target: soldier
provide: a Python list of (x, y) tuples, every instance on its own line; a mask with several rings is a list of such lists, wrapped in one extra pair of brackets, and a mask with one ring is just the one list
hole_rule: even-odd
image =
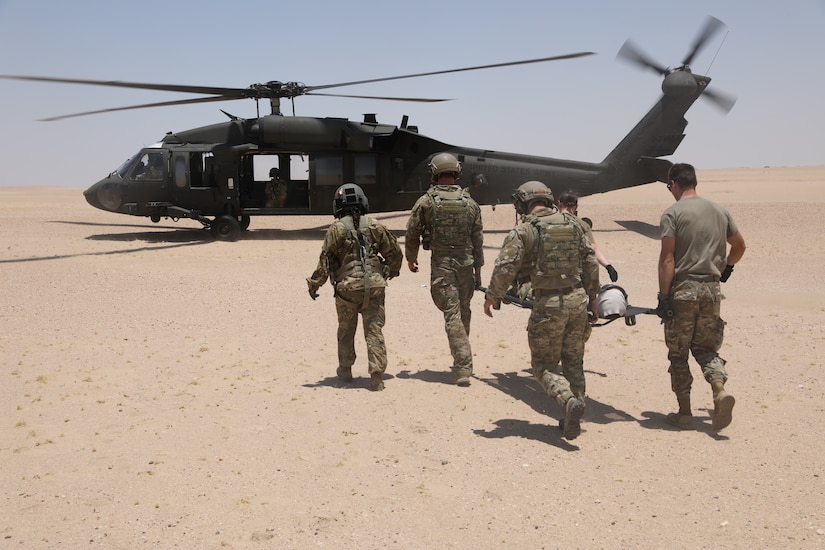
[(426, 250), (431, 250), (431, 295), (436, 307), (443, 312), (446, 331), (453, 360), (453, 380), (459, 386), (469, 386), (473, 368), (473, 360), (469, 338), (471, 315), (470, 302), (475, 288), (481, 284), (481, 267), (484, 263), (483, 250), (483, 231), (480, 207), (470, 196), (468, 189), (463, 189), (455, 183), (461, 173), (460, 162), (452, 155), (445, 152), (434, 156), (429, 165), (432, 183), (426, 194), (420, 197), (413, 207), (407, 226), (405, 244), (406, 259), (411, 272), (419, 272), (418, 260), (419, 244)]
[(582, 226), (590, 242), (596, 256), (597, 260), (601, 266), (605, 267), (611, 281), (615, 283), (618, 279), (618, 274), (615, 268), (611, 264), (599, 246), (595, 241), (592, 234), (592, 229), (589, 223), (578, 217), (578, 196), (571, 191), (565, 191), (560, 194), (557, 202), (559, 211), (563, 213), (567, 213), (574, 217)]
[(694, 167), (680, 162), (670, 167), (667, 187), (677, 202), (664, 211), (660, 223), (662, 237), (658, 271), (659, 288), (657, 314), (662, 318), (667, 347), (672, 391), (676, 394), (679, 410), (667, 416), (667, 422), (682, 429), (694, 429), (690, 398), (693, 378), (688, 364), (688, 356), (691, 352), (699, 365), (706, 381), (711, 385), (714, 407), (712, 427), (719, 431), (731, 423), (735, 398), (723, 388), (728, 378), (724, 361), (717, 353), (722, 344), (725, 322), (720, 318), (721, 293), (720, 282), (726, 282), (746, 248), (744, 240), (728, 211), (720, 205), (698, 196), (696, 192), (697, 179)]
[(265, 207), (270, 208), (274, 207), (283, 208), (285, 204), (287, 196), (287, 185), (280, 177), (280, 170), (276, 167), (272, 167), (269, 172), (270, 180), (267, 184), (265, 190), (265, 194), (266, 198)]
[[(533, 373), (548, 395), (562, 406), (564, 418), (560, 423), (565, 439), (572, 440), (580, 435), (580, 421), (585, 409), (585, 384), (583, 361), (589, 310), (596, 314), (596, 297), (599, 291), (598, 266), (593, 250), (580, 224), (571, 216), (560, 213), (553, 204), (553, 194), (542, 182), (530, 181), (520, 186), (514, 196), (514, 206), (523, 219), (506, 237), (497, 259), (485, 297), (484, 312), (492, 318), (492, 308), (496, 309), (513, 281), (530, 281), (534, 294), (534, 303), (527, 327)], [(557, 374), (556, 369), (561, 359), (562, 375)]]
[(367, 216), (368, 201), (361, 188), (356, 184), (348, 183), (338, 188), (334, 197), (334, 214), (336, 219), (327, 230), (318, 265), (312, 276), (307, 279), (309, 294), (314, 301), (318, 296), (317, 290), (330, 278), (333, 285), (338, 321), (338, 367), (335, 374), (344, 382), (353, 382), (352, 367), (356, 358), (354, 339), (360, 313), (363, 321), (372, 390), (379, 391), (384, 389), (382, 376), (387, 366), (387, 354), (382, 330), (385, 323), (385, 289), (388, 280), (398, 275), (404, 258), (395, 236), (378, 221)]

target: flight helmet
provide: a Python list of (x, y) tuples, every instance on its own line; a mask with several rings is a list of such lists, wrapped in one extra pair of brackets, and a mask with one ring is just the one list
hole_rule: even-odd
[(354, 208), (359, 210), (361, 214), (366, 214), (369, 210), (368, 200), (362, 189), (357, 185), (353, 183), (348, 183), (339, 187), (335, 192), (333, 206), (334, 216), (338, 218), (342, 217), (348, 210)]

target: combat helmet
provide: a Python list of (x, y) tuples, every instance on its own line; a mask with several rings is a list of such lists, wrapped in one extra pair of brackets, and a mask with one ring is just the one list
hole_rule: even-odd
[(439, 175), (446, 173), (453, 173), (456, 180), (461, 176), (461, 165), (457, 158), (451, 154), (447, 153), (440, 153), (433, 157), (428, 166), (430, 170), (433, 182), (437, 181)]
[(335, 218), (339, 218), (349, 210), (354, 208), (360, 211), (361, 214), (366, 214), (369, 210), (368, 200), (362, 189), (356, 184), (350, 182), (339, 187), (335, 192), (333, 204), (333, 210)]
[(531, 201), (538, 200), (542, 201), (547, 206), (553, 205), (554, 199), (552, 192), (544, 183), (538, 181), (528, 181), (521, 185), (512, 196), (514, 205), (518, 214), (527, 214), (529, 210), (529, 205)]

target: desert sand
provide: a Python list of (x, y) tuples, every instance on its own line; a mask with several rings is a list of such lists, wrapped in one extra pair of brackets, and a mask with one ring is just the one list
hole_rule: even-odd
[[(711, 392), (693, 361), (695, 431), (677, 431), (663, 421), (674, 408), (661, 325), (654, 315), (639, 316), (634, 327), (620, 321), (594, 329), (585, 354), (588, 399), (581, 437), (568, 443), (557, 428), (560, 411), (531, 378), (526, 333), (527, 310), (505, 305), (492, 319), (483, 316), (481, 293), (476, 294), (471, 336), (476, 371), (470, 388), (451, 386), (450, 359), (442, 318), (430, 300), (427, 252), (419, 274), (405, 270), (388, 288), (386, 337), (390, 363), (384, 392), (370, 392), (361, 329), (354, 384), (336, 380), (335, 310), (330, 285), (314, 303), (305, 292), (330, 217), (253, 218), (249, 233), (236, 243), (217, 242), (190, 220), (159, 222), (98, 211), (86, 204), (79, 188), (39, 187), (0, 188), (0, 374), (0, 548), (678, 548), (825, 548), (825, 387), (821, 378), (825, 347), (825, 247), (821, 238), (825, 208), (825, 167), (699, 171), (699, 194), (725, 204), (736, 220), (749, 248), (724, 289), (723, 317), (728, 323), (721, 355), (728, 361), (728, 390), (737, 397), (732, 425), (717, 434), (710, 426)], [(654, 184), (581, 199), (579, 213), (594, 220), (594, 235), (617, 270), (632, 305), (655, 307), (659, 215), (673, 200), (662, 184)], [(483, 207), (487, 283), (499, 247), (515, 218), (512, 206)], [(402, 239), (407, 212), (376, 215)]]

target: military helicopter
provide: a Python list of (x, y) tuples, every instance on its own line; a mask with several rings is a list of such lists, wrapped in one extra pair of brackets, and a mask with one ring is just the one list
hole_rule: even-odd
[[(573, 189), (583, 196), (664, 180), (671, 163), (661, 157), (673, 154), (684, 137), (685, 113), (702, 94), (727, 112), (736, 100), (706, 89), (711, 79), (691, 72), (690, 63), (705, 44), (725, 24), (711, 16), (679, 67), (666, 69), (653, 62), (627, 41), (617, 56), (663, 75), (661, 99), (600, 163), (565, 160), (451, 145), (423, 135), (403, 117), (399, 126), (379, 123), (374, 115), (366, 115), (360, 123), (343, 118), (319, 118), (294, 116), (294, 98), (308, 95), (425, 102), (447, 101), (443, 99), (384, 97), (322, 93), (318, 90), (393, 80), (592, 56), (592, 51), (535, 59), (309, 87), (303, 83), (272, 81), (243, 88), (193, 86), (12, 75), (0, 75), (4, 79), (68, 83), (203, 94), (196, 98), (98, 110), (44, 119), (51, 120), (124, 110), (241, 99), (270, 100), (271, 114), (250, 119), (240, 118), (221, 110), (230, 120), (198, 128), (168, 133), (159, 143), (141, 149), (113, 172), (83, 192), (88, 204), (103, 210), (148, 218), (157, 223), (163, 218), (196, 220), (211, 231), (216, 239), (234, 241), (249, 227), (252, 216), (332, 213), (333, 191), (343, 183), (353, 182), (365, 189), (373, 213), (408, 210), (431, 183), (427, 164), (435, 153), (450, 152), (462, 162), (463, 181), (479, 204), (492, 205), (511, 202), (512, 191), (527, 180), (553, 181), (555, 186)], [(271, 182), (266, 180), (267, 170), (277, 174), (286, 193), (285, 201), (272, 201)], [(293, 102), (293, 116), (284, 116), (279, 107), (282, 97)]]

